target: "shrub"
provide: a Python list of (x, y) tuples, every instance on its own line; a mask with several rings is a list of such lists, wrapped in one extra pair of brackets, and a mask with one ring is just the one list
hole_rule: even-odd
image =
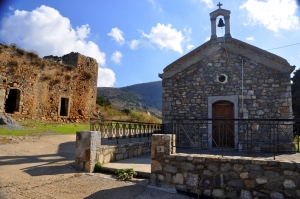
[(8, 66), (14, 66), (12, 67), (17, 66), (19, 65), (18, 61), (14, 60), (10, 60), (8, 63)]
[(127, 168), (129, 169), (118, 169), (115, 173), (117, 176), (118, 180), (119, 180), (123, 181), (132, 179), (132, 178), (137, 176), (137, 173), (131, 168)]
[(26, 54), (26, 51), (20, 48), (16, 48), (16, 50), (19, 54), (20, 55), (22, 56)]
[(70, 65), (67, 65), (63, 67), (63, 71), (71, 71), (75, 69), (76, 68)]
[(111, 102), (107, 99), (103, 98), (105, 97), (100, 96), (98, 98), (97, 96), (96, 103), (97, 104), (101, 106), (106, 107), (111, 105)]
[(28, 55), (33, 58), (37, 58), (38, 57), (38, 53), (34, 51), (30, 51), (29, 50)]
[(131, 113), (131, 110), (127, 108), (124, 108), (121, 112), (125, 113), (127, 116)]
[(17, 45), (13, 43), (9, 45), (15, 50), (17, 47)]
[(32, 59), (32, 64), (35, 65), (41, 65), (42, 64), (42, 60), (40, 58), (36, 57), (37, 58)]
[(95, 164), (94, 171), (95, 172), (100, 172), (102, 168), (102, 166), (100, 162), (98, 162)]

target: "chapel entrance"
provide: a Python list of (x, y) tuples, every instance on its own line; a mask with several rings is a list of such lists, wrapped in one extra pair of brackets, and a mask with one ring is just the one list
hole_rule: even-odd
[(218, 120), (213, 120), (212, 137), (212, 147), (217, 148), (233, 148), (234, 146), (234, 121), (232, 120), (225, 120), (228, 119), (234, 119), (234, 105), (232, 102), (228, 101), (218, 101), (212, 104), (213, 115), (213, 119), (217, 119)]
[(5, 112), (8, 113), (14, 113), (15, 111), (19, 111), (20, 97), (20, 91), (19, 89), (11, 88), (10, 88), (9, 92), (8, 97), (5, 102)]

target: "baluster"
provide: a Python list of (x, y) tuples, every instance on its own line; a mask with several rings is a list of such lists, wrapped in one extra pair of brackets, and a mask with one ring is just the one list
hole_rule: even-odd
[(142, 125), (140, 124), (138, 124), (138, 132), (140, 139), (141, 142), (142, 130)]
[(123, 133), (122, 137), (125, 138), (127, 137), (127, 133), (126, 124), (122, 124), (122, 127)]
[(129, 141), (131, 144), (132, 132), (132, 126), (129, 122), (128, 127), (129, 137)]
[(133, 134), (134, 136), (132, 137), (136, 138), (137, 136), (137, 125), (136, 124), (132, 125), (134, 126), (133, 129)]
[(108, 135), (108, 139), (112, 139), (113, 137), (113, 128), (112, 123), (109, 122), (107, 125)]
[(101, 133), (101, 138), (105, 138), (104, 125), (104, 124), (105, 123), (101, 122), (99, 124), (99, 129)]

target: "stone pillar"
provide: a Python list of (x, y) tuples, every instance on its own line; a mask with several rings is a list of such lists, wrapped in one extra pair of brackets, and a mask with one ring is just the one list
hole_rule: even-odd
[(76, 151), (75, 168), (77, 169), (84, 170), (88, 172), (93, 172), (96, 161), (96, 151), (100, 149), (101, 145), (101, 133), (97, 131), (77, 131), (76, 134)]
[(230, 37), (231, 39), (230, 26), (230, 16), (228, 15), (229, 16), (224, 16), (225, 24), (225, 38)]
[(175, 147), (176, 140), (176, 135), (174, 134), (153, 134), (152, 137), (151, 157), (151, 167), (150, 184), (155, 186), (156, 185), (157, 185), (156, 179), (157, 179), (156, 173), (161, 171), (162, 169), (162, 162), (163, 164), (165, 159), (164, 156), (167, 155), (176, 154), (176, 145)]
[(211, 39), (217, 39), (216, 28), (216, 17), (212, 17), (210, 18), (211, 22)]

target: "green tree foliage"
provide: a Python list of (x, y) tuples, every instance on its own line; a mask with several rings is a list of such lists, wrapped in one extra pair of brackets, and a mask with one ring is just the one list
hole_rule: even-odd
[(127, 108), (125, 108), (121, 111), (124, 113), (128, 116), (131, 112), (131, 110)]
[(97, 104), (104, 107), (111, 106), (111, 102), (107, 99), (104, 98), (100, 96), (98, 98), (97, 96), (96, 102)]
[(294, 72), (294, 76), (292, 78), (293, 83), (292, 84), (292, 101), (293, 113), (295, 118), (300, 118), (300, 69), (299, 69)]

